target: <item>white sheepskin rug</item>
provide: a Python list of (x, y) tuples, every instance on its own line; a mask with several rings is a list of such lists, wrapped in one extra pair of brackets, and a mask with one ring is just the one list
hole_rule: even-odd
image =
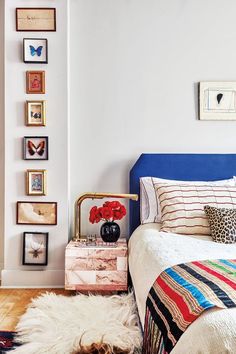
[(17, 340), (24, 344), (11, 352), (21, 354), (79, 354), (92, 353), (107, 354), (114, 353), (118, 354), (127, 353), (140, 353), (142, 339), (136, 307), (133, 294), (108, 296), (94, 295), (79, 295), (68, 297), (51, 293), (47, 293), (34, 299), (25, 313), (21, 318), (16, 329), (18, 333)]

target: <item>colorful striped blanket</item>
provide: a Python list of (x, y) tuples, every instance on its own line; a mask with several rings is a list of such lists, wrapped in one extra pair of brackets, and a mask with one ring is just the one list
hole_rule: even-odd
[(178, 340), (191, 323), (197, 319), (205, 310), (215, 307), (222, 308), (227, 308), (236, 307), (236, 260), (220, 260), (197, 261), (184, 264), (180, 264), (167, 269), (160, 274), (150, 290), (146, 304), (146, 312), (144, 328), (143, 354), (165, 354), (170, 353)]

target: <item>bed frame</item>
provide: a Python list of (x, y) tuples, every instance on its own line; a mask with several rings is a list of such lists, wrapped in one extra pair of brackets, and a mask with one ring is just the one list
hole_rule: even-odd
[[(142, 154), (134, 165), (130, 172), (130, 193), (140, 195), (140, 188), (139, 181), (140, 177), (150, 176), (171, 179), (191, 181), (210, 181), (230, 178), (236, 174), (236, 154)], [(140, 201), (136, 202), (130, 200), (129, 227), (130, 225), (129, 234), (130, 236), (140, 223)]]

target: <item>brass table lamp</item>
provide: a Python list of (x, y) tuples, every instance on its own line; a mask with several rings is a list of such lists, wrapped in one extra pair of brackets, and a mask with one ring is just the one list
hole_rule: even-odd
[(112, 198), (116, 198), (131, 199), (137, 201), (138, 199), (138, 195), (136, 194), (123, 194), (103, 193), (84, 193), (76, 200), (75, 204), (75, 208), (74, 229), (74, 234), (73, 241), (79, 241), (86, 238), (86, 236), (82, 235), (81, 234), (81, 206), (82, 202), (86, 199), (95, 199)]

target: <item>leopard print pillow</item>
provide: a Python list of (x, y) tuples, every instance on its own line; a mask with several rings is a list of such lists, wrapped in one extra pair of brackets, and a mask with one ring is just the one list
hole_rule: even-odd
[(207, 205), (204, 206), (204, 210), (209, 220), (210, 228), (212, 237), (215, 242), (229, 244), (236, 243), (236, 209), (218, 208)]

